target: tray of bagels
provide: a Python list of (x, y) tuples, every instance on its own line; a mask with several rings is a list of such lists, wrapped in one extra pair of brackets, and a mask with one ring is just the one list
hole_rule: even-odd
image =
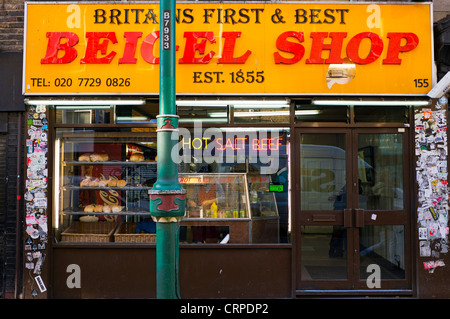
[(154, 160), (146, 160), (143, 154), (133, 154), (129, 156), (125, 162), (118, 160), (120, 161), (114, 160), (110, 160), (110, 158), (108, 154), (104, 153), (84, 153), (78, 157), (78, 162), (85, 163), (109, 163), (114, 164), (127, 163), (132, 162), (130, 163), (143, 162), (155, 162), (157, 158), (156, 155)]
[(104, 176), (99, 177), (101, 178), (96, 178), (89, 176), (85, 176), (85, 177), (80, 183), (80, 187), (125, 187), (127, 184), (126, 180), (122, 179), (117, 178), (119, 177), (113, 176), (109, 176), (109, 178), (105, 178)]
[(116, 214), (122, 212), (123, 208), (122, 206), (118, 205), (108, 205), (106, 204), (102, 205), (96, 204), (92, 204), (84, 207), (84, 212), (90, 214), (94, 213), (103, 214), (103, 213), (107, 214), (111, 213)]

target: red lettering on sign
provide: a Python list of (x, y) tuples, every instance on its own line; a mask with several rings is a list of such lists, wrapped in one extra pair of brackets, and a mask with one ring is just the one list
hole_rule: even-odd
[(160, 31), (154, 31), (146, 36), (141, 46), (141, 54), (144, 60), (149, 63), (154, 64), (159, 64), (159, 58), (154, 56), (153, 49), (154, 51), (154, 46), (155, 42), (159, 39), (160, 35)]
[[(77, 56), (77, 52), (75, 48), (73, 48), (79, 41), (77, 34), (70, 32), (47, 32), (46, 36), (48, 39), (47, 49), (45, 57), (41, 60), (41, 64), (60, 64), (69, 63), (73, 61)], [(64, 55), (58, 59), (58, 53), (60, 50), (64, 51)], [(67, 39), (65, 43), (61, 43), (61, 39)]]
[[(302, 44), (299, 44), (305, 40), (304, 39), (303, 32), (288, 31), (283, 33), (277, 38), (276, 45), (277, 49), (282, 51), (287, 52), (294, 54), (294, 56), (290, 58), (286, 58), (281, 56), (279, 52), (274, 52), (274, 60), (276, 64), (292, 64), (297, 62), (301, 60), (304, 56), (305, 50)], [(291, 42), (286, 40), (290, 37), (298, 39), (299, 43)]]
[[(327, 32), (313, 32), (309, 35), (313, 40), (310, 54), (310, 58), (306, 60), (306, 64), (324, 64), (322, 63), (331, 64), (339, 64), (343, 62), (343, 60), (341, 57), (341, 52), (343, 43), (343, 39), (347, 36), (347, 32), (330, 32), (329, 35), (332, 39), (330, 44), (324, 44), (324, 39), (329, 36)], [(321, 57), (323, 50), (330, 50), (329, 58), (325, 60)]]
[[(305, 64), (339, 64), (343, 62), (341, 55), (344, 41), (347, 36), (347, 32), (312, 32), (310, 36), (312, 40), (309, 58), (305, 60)], [(348, 42), (346, 48), (346, 55), (354, 63), (363, 65), (375, 62), (382, 54), (384, 47), (383, 40), (380, 35), (370, 32), (361, 32), (352, 37)], [(76, 59), (77, 55), (76, 45), (80, 42), (78, 35), (71, 32), (48, 32), (46, 35), (48, 39), (46, 55), (41, 60), (41, 64), (57, 64), (70, 63)], [(113, 44), (118, 43), (115, 32), (86, 32), (87, 43), (84, 57), (80, 60), (80, 64), (111, 64), (117, 53), (112, 50), (108, 51), (109, 42)], [(212, 50), (205, 54), (208, 42), (212, 45), (216, 43), (214, 32), (206, 32), (185, 32), (184, 36), (186, 40), (183, 56), (177, 61), (181, 64), (209, 64), (216, 52)], [(274, 53), (274, 64), (293, 64), (299, 62), (305, 54), (304, 39), (304, 32), (286, 31), (279, 35), (275, 44), (278, 51)], [(381, 63), (386, 64), (401, 64), (400, 53), (405, 53), (413, 50), (420, 44), (417, 34), (404, 32), (386, 34), (389, 41), (386, 57)], [(244, 64), (252, 53), (250, 49), (240, 56), (234, 57), (237, 38), (241, 37), (241, 32), (222, 32), (224, 41), (222, 54), (217, 60), (217, 64)], [(124, 32), (125, 42), (122, 57), (118, 60), (118, 64), (136, 64), (139, 58), (136, 54), (139, 41), (143, 34), (142, 32)], [(155, 46), (160, 37), (160, 31), (154, 31), (143, 39), (140, 50), (140, 55), (145, 62), (152, 64), (159, 64), (159, 59), (154, 52)], [(366, 56), (360, 56), (360, 49), (363, 41), (370, 41), (370, 48)], [(322, 57), (324, 50), (329, 51), (328, 59)], [(291, 55), (286, 57), (281, 55), (282, 51)], [(174, 48), (178, 51), (178, 45)]]
[[(187, 64), (194, 63), (202, 63), (207, 64), (211, 60), (215, 53), (214, 51), (210, 51), (209, 53), (204, 56), (200, 58), (195, 58), (195, 52), (199, 50), (199, 53), (203, 55), (205, 51), (207, 39), (210, 43), (215, 43), (215, 40), (213, 32), (185, 32), (184, 37), (186, 38), (186, 42), (185, 49), (183, 57), (179, 59), (179, 63)], [(200, 43), (197, 42), (199, 38), (203, 38)]]
[[(417, 35), (413, 33), (387, 33), (387, 37), (390, 39), (389, 42), (388, 50), (386, 59), (383, 60), (383, 64), (401, 64), (402, 60), (398, 57), (400, 52), (407, 52), (412, 50), (416, 48), (419, 43), (419, 39)], [(402, 39), (405, 39), (406, 41), (405, 45), (401, 45)]]
[[(88, 40), (87, 42), (85, 56), (80, 61), (81, 64), (109, 64), (112, 60), (117, 53), (113, 51), (107, 55), (107, 48), (110, 40), (113, 44), (117, 42), (115, 32), (86, 32), (86, 37)], [(99, 58), (98, 59), (97, 55), (98, 50), (102, 54), (106, 56)], [(101, 41), (99, 40), (104, 39)]]
[[(383, 42), (380, 36), (374, 33), (370, 32), (362, 32), (353, 37), (349, 42), (347, 46), (347, 55), (350, 60), (357, 64), (368, 64), (373, 62), (377, 60), (380, 56), (383, 50)], [(359, 51), (361, 43), (363, 39), (369, 39), (371, 42), (371, 48), (368, 54), (364, 59), (359, 56)]]
[(125, 32), (123, 36), (127, 39), (126, 40), (123, 57), (119, 59), (119, 64), (134, 64), (138, 61), (135, 57), (136, 47), (137, 49), (137, 43), (138, 39), (142, 36), (142, 32)]
[(222, 57), (218, 59), (218, 63), (221, 64), (244, 64), (248, 58), (252, 51), (248, 50), (247, 50), (245, 54), (240, 57), (236, 58), (233, 57), (236, 40), (241, 34), (241, 32), (223, 32), (221, 36), (225, 39), (223, 52)]

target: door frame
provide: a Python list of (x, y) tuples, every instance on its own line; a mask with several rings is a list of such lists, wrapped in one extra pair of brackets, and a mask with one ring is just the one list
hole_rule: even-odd
[[(357, 178), (358, 162), (357, 136), (361, 133), (401, 133), (403, 137), (404, 172), (403, 176), (404, 190), (404, 207), (402, 211), (389, 211), (392, 215), (383, 214), (383, 211), (376, 211), (377, 216), (376, 220), (371, 220), (371, 211), (363, 212), (363, 219), (359, 218), (354, 212), (358, 199), (358, 187), (352, 187), (352, 191), (347, 193), (347, 201), (352, 209), (341, 211), (335, 211), (331, 214), (325, 211), (322, 215), (324, 225), (352, 225), (352, 227), (347, 227), (348, 249), (347, 263), (348, 267), (348, 280), (301, 280), (301, 225), (317, 225), (313, 219), (320, 217), (320, 211), (306, 211), (305, 215), (301, 210), (301, 198), (300, 194), (301, 180), (300, 165), (293, 164), (292, 177), (295, 187), (293, 187), (294, 221), (296, 239), (294, 256), (295, 260), (295, 289), (297, 295), (306, 294), (323, 293), (340, 294), (344, 293), (355, 294), (361, 293), (368, 294), (399, 294), (411, 295), (414, 278), (413, 273), (415, 269), (413, 262), (415, 255), (414, 251), (413, 216), (412, 210), (415, 206), (413, 202), (415, 188), (407, 185), (412, 185), (411, 162), (412, 155), (410, 145), (410, 129), (389, 126), (385, 128), (380, 126), (372, 127), (357, 127), (352, 125), (348, 127), (298, 127), (294, 129), (294, 139), (290, 142), (297, 164), (300, 159), (300, 135), (304, 133), (312, 133), (316, 134), (327, 133), (344, 133), (346, 137), (346, 174), (347, 182)], [(404, 225), (405, 265), (405, 279), (397, 280), (381, 280), (381, 288), (368, 289), (366, 279), (360, 279), (359, 266), (359, 244), (359, 229), (354, 225), (361, 222), (365, 225)]]

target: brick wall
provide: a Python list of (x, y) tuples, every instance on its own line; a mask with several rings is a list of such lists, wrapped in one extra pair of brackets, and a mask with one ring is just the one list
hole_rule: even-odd
[(0, 9), (0, 51), (22, 51), (23, 47), (24, 6), (24, 0), (1, 0)]
[[(23, 131), (23, 124), (19, 112), (2, 112), (0, 115), (0, 120), (7, 122), (7, 133), (0, 133), (0, 153), (7, 156), (0, 156), (0, 263), (0, 289), (0, 298), (15, 298), (15, 292), (16, 276), (19, 281), (17, 287), (21, 287), (21, 278), (20, 273), (16, 274), (16, 247), (16, 240), (17, 228), (16, 224), (17, 208), (23, 210), (22, 206), (17, 207), (17, 184), (18, 177), (17, 164), (18, 151), (19, 145), (23, 144), (21, 134)], [(21, 265), (21, 254), (19, 254), (19, 265)]]

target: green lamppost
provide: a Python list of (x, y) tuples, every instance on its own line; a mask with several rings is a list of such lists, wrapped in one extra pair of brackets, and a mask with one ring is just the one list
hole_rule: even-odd
[(156, 263), (157, 299), (179, 299), (178, 270), (178, 235), (179, 223), (185, 212), (185, 192), (178, 180), (178, 158), (173, 158), (172, 150), (178, 144), (178, 118), (176, 111), (175, 64), (175, 20), (176, 0), (161, 0), (160, 5), (160, 100), (159, 114), (157, 118), (157, 180), (149, 192), (150, 200), (150, 212), (153, 219), (156, 223)]

